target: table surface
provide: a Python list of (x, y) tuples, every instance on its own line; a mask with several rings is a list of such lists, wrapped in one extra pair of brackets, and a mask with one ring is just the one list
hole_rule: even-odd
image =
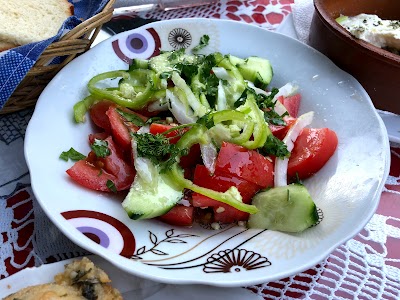
[[(370, 221), (359, 234), (336, 249), (330, 256), (310, 270), (290, 277), (248, 288), (266, 299), (290, 299), (294, 298), (331, 299), (400, 299), (400, 145), (393, 142), (391, 146), (391, 169), (376, 212)], [(31, 189), (28, 169), (25, 162), (23, 150), (25, 130), (33, 111), (31, 108), (16, 113), (0, 116), (0, 272), (0, 280), (26, 268), (89, 254), (71, 242), (51, 223), (38, 204)], [(276, 30), (290, 13), (294, 0), (260, 0), (256, 1), (221, 1), (214, 5), (175, 10), (164, 12), (157, 11), (141, 12), (131, 17), (148, 19), (168, 19), (184, 17), (204, 17), (230, 19), (258, 25), (269, 30)]]

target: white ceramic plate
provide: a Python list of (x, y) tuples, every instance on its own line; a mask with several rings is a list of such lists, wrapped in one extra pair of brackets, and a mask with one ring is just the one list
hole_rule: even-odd
[[(25, 154), (30, 171), (33, 190), (41, 206), (53, 222), (75, 243), (103, 257), (123, 270), (149, 279), (169, 283), (185, 284), (192, 283), (222, 286), (242, 286), (276, 280), (310, 268), (323, 260), (338, 246), (358, 233), (375, 212), (389, 168), (389, 148), (387, 132), (368, 95), (355, 79), (339, 69), (323, 55), (291, 38), (238, 22), (206, 19), (180, 19), (149, 24), (139, 29), (119, 34), (99, 44), (67, 65), (51, 82), (40, 97), (26, 133)], [(87, 136), (93, 129), (89, 123), (75, 125), (72, 119), (72, 105), (87, 95), (86, 84), (92, 76), (105, 71), (128, 68), (127, 61), (134, 57), (148, 58), (159, 49), (168, 50), (182, 42), (190, 48), (196, 45), (203, 34), (211, 36), (209, 51), (219, 51), (243, 57), (254, 55), (265, 57), (271, 61), (275, 74), (271, 86), (279, 87), (291, 80), (299, 85), (303, 100), (301, 112), (315, 111), (314, 127), (329, 127), (338, 133), (339, 145), (335, 154), (319, 173), (305, 182), (323, 216), (320, 224), (300, 234), (289, 234), (271, 231), (251, 230), (237, 226), (228, 226), (217, 232), (200, 226), (189, 228), (172, 227), (155, 220), (131, 221), (120, 205), (121, 199), (80, 187), (70, 180), (65, 172), (72, 164), (58, 159), (61, 152), (73, 147), (82, 153), (88, 153)]]
[[(147, 300), (169, 300), (182, 299), (201, 300), (206, 299), (210, 300), (225, 299), (240, 300), (244, 299), (249, 300), (263, 299), (254, 293), (244, 288), (236, 288), (206, 287), (199, 285), (169, 285), (143, 279), (127, 273), (123, 272), (112, 264), (100, 257), (93, 255), (88, 257), (99, 267), (105, 271), (111, 280), (113, 286), (120, 291), (124, 299)], [(0, 281), (0, 300), (9, 295), (29, 286), (48, 283), (54, 281), (54, 276), (59, 273), (63, 272), (66, 264), (70, 263), (75, 259), (69, 259), (63, 261), (25, 269)]]

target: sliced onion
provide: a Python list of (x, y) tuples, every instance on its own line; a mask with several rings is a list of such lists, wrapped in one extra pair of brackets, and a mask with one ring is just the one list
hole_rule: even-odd
[(223, 87), (223, 85), (221, 80), (219, 80), (218, 88), (217, 93), (217, 110), (219, 111), (227, 109), (227, 104), (225, 91)]
[(297, 92), (298, 88), (298, 86), (296, 86), (291, 83), (288, 83), (286, 84), (280, 88), (279, 87), (279, 92), (274, 96), (274, 100), (277, 100), (279, 96), (287, 97), (293, 95)]
[(149, 133), (150, 131), (150, 126), (148, 125), (144, 125), (146, 126), (143, 126), (137, 130), (137, 133), (141, 134), (145, 133)]
[[(300, 116), (296, 121), (292, 127), (291, 127), (283, 140), (287, 147), (287, 149), (290, 153), (293, 149), (294, 143), (302, 130), (312, 122), (314, 114), (315, 113), (311, 111)], [(287, 174), (288, 164), (289, 158), (285, 157), (286, 158), (282, 159), (277, 158), (275, 161), (274, 184), (275, 187), (282, 186), (287, 186)]]
[(218, 79), (226, 80), (230, 80), (231, 78), (231, 77), (228, 73), (226, 69), (222, 67), (213, 67), (212, 70), (214, 74), (215, 74)]
[(178, 204), (188, 207), (192, 206), (189, 200), (185, 199), (186, 198), (182, 198), (178, 201), (177, 205)]
[(253, 82), (246, 80), (245, 81), (251, 89), (252, 89), (258, 94), (262, 94), (266, 96), (269, 96), (271, 93), (259, 88), (255, 86)]
[(205, 167), (207, 168), (209, 172), (213, 174), (215, 172), (215, 168), (217, 156), (217, 150), (214, 144), (213, 143), (210, 143), (206, 144), (200, 144), (200, 148), (203, 162)]
[(176, 119), (180, 124), (185, 124), (194, 123), (198, 120), (197, 119), (193, 114), (190, 115), (186, 106), (176, 97), (174, 93), (167, 89), (166, 92), (166, 98), (170, 104), (169, 109)]
[(154, 179), (158, 172), (155, 167), (148, 158), (140, 157), (138, 156), (137, 149), (137, 144), (134, 138), (132, 140), (132, 149), (134, 160), (134, 166), (136, 170), (136, 176), (140, 176), (145, 182), (151, 185), (156, 184), (157, 180), (154, 180)]
[(157, 100), (148, 105), (148, 108), (147, 108), (149, 112), (161, 111), (165, 111), (168, 110), (168, 101), (164, 98)]

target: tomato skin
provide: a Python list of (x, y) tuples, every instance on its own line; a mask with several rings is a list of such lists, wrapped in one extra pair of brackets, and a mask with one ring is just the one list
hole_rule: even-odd
[(112, 135), (117, 144), (119, 144), (123, 150), (127, 151), (131, 151), (131, 137), (130, 132), (136, 132), (139, 128), (139, 127), (128, 121), (118, 113), (117, 109), (122, 110), (131, 114), (134, 114), (141, 118), (145, 122), (147, 118), (131, 110), (122, 107), (110, 106), (106, 113), (110, 122), (111, 130)]
[(93, 144), (95, 139), (104, 140), (108, 138), (110, 136), (109, 133), (105, 132), (101, 132), (99, 133), (95, 133), (89, 134), (88, 139), (90, 144)]
[(111, 192), (107, 185), (107, 181), (110, 180), (115, 184), (117, 177), (104, 171), (102, 173), (100, 168), (96, 166), (85, 160), (81, 160), (76, 162), (73, 166), (66, 171), (69, 176), (75, 181), (79, 184), (87, 188), (94, 190), (107, 192)]
[[(155, 135), (157, 134), (161, 134), (168, 130), (172, 129), (175, 126), (157, 123), (152, 123), (150, 126), (149, 130), (151, 134)], [(179, 130), (175, 130), (170, 132), (165, 135), (168, 138), (170, 138), (169, 141), (172, 144), (176, 144), (180, 137), (180, 135), (179, 137), (180, 132)], [(186, 130), (182, 129), (185, 131), (188, 131)]]
[(214, 218), (214, 222), (217, 222), (225, 224), (233, 223), (239, 221), (247, 221), (249, 217), (249, 213), (244, 212), (236, 209), (228, 205), (222, 203), (217, 207), (213, 207), (214, 215), (213, 213)]
[(180, 161), (179, 163), (182, 168), (185, 169), (193, 167), (197, 164), (201, 162), (201, 154), (200, 145), (198, 144), (194, 144), (190, 149), (188, 155), (182, 156), (180, 157)]
[[(236, 187), (242, 196), (242, 201), (248, 205), (251, 201), (252, 197), (262, 188), (256, 184), (230, 174), (221, 174), (217, 175), (215, 174), (211, 175), (208, 170), (204, 165), (196, 165), (193, 182), (198, 185), (204, 187), (220, 192), (224, 192), (234, 185)], [(238, 210), (228, 205), (215, 200), (203, 195), (197, 193), (193, 193), (192, 198), (192, 205), (195, 207), (212, 207), (214, 212), (214, 222), (231, 223), (238, 221), (244, 221), (248, 219), (249, 214)]]
[(192, 206), (188, 206), (180, 205), (179, 204), (175, 206), (165, 214), (161, 216), (158, 217), (158, 219), (166, 223), (171, 225), (182, 226), (190, 226), (193, 224), (194, 216), (194, 209)]
[(230, 174), (256, 184), (263, 188), (269, 187), (273, 187), (273, 163), (265, 157), (254, 150), (249, 150), (243, 147), (231, 143), (223, 142), (217, 158), (216, 165), (215, 174)]
[(300, 109), (301, 98), (301, 94), (297, 93), (297, 94), (286, 97), (281, 96), (277, 99), (284, 105), (288, 112), (291, 117), (296, 118), (298, 117), (299, 107)]
[(305, 179), (311, 176), (320, 170), (326, 163), (334, 153), (338, 144), (338, 139), (336, 133), (332, 130), (328, 128), (304, 128), (296, 140), (288, 163), (288, 178), (295, 178), (297, 173), (299, 179)]
[(89, 113), (91, 120), (99, 127), (103, 129), (107, 132), (111, 132), (111, 127), (109, 119), (106, 113), (110, 106), (114, 106), (116, 105), (112, 102), (107, 100), (103, 100), (96, 103), (90, 108)]
[(86, 159), (76, 162), (71, 168), (66, 171), (69, 176), (78, 183), (90, 189), (108, 192), (112, 192), (107, 186), (107, 181), (110, 180), (115, 184), (117, 191), (128, 190), (133, 181), (136, 172), (134, 167), (124, 161), (121, 151), (116, 147), (111, 137), (110, 136), (104, 140), (107, 141), (110, 151), (110, 155), (103, 158), (99, 158), (91, 151)]
[(290, 116), (286, 116), (283, 118), (286, 123), (286, 125), (285, 126), (281, 125), (276, 125), (270, 124), (269, 127), (271, 131), (272, 134), (276, 137), (281, 140), (285, 137), (290, 128), (293, 126), (297, 119)]
[[(204, 165), (197, 165), (194, 172), (194, 176), (193, 183), (200, 186), (220, 192), (226, 192), (230, 187), (235, 186), (239, 191), (242, 197), (243, 202), (247, 204), (250, 203), (252, 198), (261, 187), (256, 184), (247, 181), (243, 179), (230, 174), (221, 174), (217, 175), (215, 174), (211, 175), (208, 170)], [(192, 205), (196, 207), (211, 207), (218, 206), (222, 203), (215, 200), (197, 193), (193, 193), (192, 198)]]

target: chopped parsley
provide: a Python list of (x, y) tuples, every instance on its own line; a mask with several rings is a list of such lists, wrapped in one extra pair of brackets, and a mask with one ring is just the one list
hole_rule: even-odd
[(64, 159), (62, 160), (68, 161), (69, 159), (73, 161), (78, 161), (86, 158), (86, 156), (77, 151), (73, 148), (72, 147), (67, 151), (65, 151), (60, 154), (59, 158)]
[(209, 44), (210, 37), (207, 35), (203, 35), (200, 39), (200, 41), (198, 45), (191, 50), (193, 51), (191, 52), (196, 53), (205, 47)]
[(268, 135), (267, 139), (263, 147), (259, 148), (260, 153), (266, 156), (268, 155), (272, 155), (284, 159), (282, 158), (289, 157), (290, 153), (287, 149), (287, 147), (285, 143), (274, 136), (275, 135), (269, 134), (271, 135)]
[(184, 54), (185, 54), (185, 48), (181, 48), (178, 50), (171, 51), (171, 53), (168, 57), (168, 60), (171, 61), (177, 60), (178, 58)]
[(264, 112), (264, 118), (267, 123), (270, 124), (284, 126), (286, 126), (286, 122), (283, 119), (283, 117), (289, 115), (286, 111), (283, 115), (279, 115), (275, 110), (267, 110), (265, 111)]
[(95, 138), (93, 145), (92, 143), (91, 148), (96, 155), (98, 157), (103, 158), (110, 155), (111, 153), (110, 149), (108, 147), (108, 142), (104, 140), (96, 139)]
[(149, 159), (155, 165), (160, 166), (160, 173), (163, 173), (169, 170), (172, 166), (177, 161), (180, 156), (184, 156), (188, 154), (188, 149), (180, 150), (175, 144), (171, 144), (168, 138), (163, 134), (156, 134), (154, 135), (150, 133), (139, 134), (135, 133), (130, 134), (134, 137), (137, 144), (137, 152), (139, 157), (144, 157)]
[(117, 192), (116, 186), (115, 185), (113, 181), (111, 180), (107, 180), (106, 185), (109, 190), (115, 193)]

